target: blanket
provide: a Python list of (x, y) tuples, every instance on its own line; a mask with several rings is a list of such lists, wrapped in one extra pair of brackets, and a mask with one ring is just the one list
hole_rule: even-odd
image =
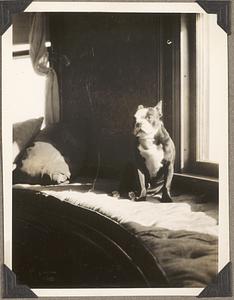
[(162, 228), (149, 227), (145, 227), (135, 223), (136, 224), (128, 223), (130, 224), (125, 224), (126, 228), (137, 236), (158, 260), (164, 271), (169, 281), (170, 287), (191, 287), (189, 288), (203, 287), (209, 284), (217, 273), (218, 259), (218, 241), (216, 237), (206, 234), (183, 230), (175, 230), (175, 231)]
[(158, 260), (168, 278), (170, 287), (204, 287), (214, 278), (217, 273), (218, 257), (218, 226), (216, 220), (202, 212), (192, 211), (190, 205), (186, 203), (157, 203), (145, 201), (141, 202), (136, 202), (125, 199), (116, 199), (104, 193), (96, 193), (88, 190), (82, 185), (77, 184), (70, 189), (64, 189), (60, 190), (52, 187), (32, 186), (21, 185), (17, 188), (27, 188), (37, 190), (46, 195), (52, 196), (76, 206), (81, 206), (96, 211), (113, 220), (119, 223), (141, 240), (144, 245)]

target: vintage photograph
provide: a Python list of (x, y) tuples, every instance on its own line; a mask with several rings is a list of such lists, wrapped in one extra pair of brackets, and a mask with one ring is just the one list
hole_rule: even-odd
[(197, 294), (212, 283), (220, 271), (229, 262), (228, 239), (228, 44), (228, 28), (216, 13), (207, 13), (206, 9), (197, 3), (179, 5), (155, 3), (155, 7), (140, 6), (117, 8), (87, 9), (71, 3), (68, 10), (58, 7), (38, 9), (32, 7), (12, 16), (12, 23), (2, 40), (3, 65), (2, 128), (6, 143), (3, 149), (4, 187), (5, 263), (14, 273), (18, 284), (23, 284), (33, 291), (81, 289), (146, 289), (157, 295), (157, 290), (174, 291), (191, 289), (191, 294)]

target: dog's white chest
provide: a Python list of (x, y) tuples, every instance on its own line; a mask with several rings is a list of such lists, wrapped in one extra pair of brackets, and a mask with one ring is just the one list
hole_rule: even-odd
[(155, 177), (162, 166), (162, 161), (164, 157), (164, 153), (162, 147), (162, 145), (158, 145), (152, 144), (151, 146), (146, 149), (141, 145), (138, 146), (138, 148), (142, 157), (145, 159), (145, 163), (150, 175), (150, 177)]

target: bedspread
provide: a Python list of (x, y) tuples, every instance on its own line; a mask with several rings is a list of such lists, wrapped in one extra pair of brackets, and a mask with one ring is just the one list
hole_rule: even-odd
[[(216, 220), (202, 212), (196, 212), (192, 211), (190, 205), (186, 203), (155, 203), (146, 201), (140, 202), (136, 202), (125, 199), (117, 199), (102, 193), (98, 193), (83, 191), (77, 185), (77, 190), (58, 190), (45, 187), (35, 187), (33, 188), (46, 195), (50, 195), (74, 205), (84, 207), (98, 212), (106, 216), (119, 223), (139, 238), (148, 249), (159, 261), (169, 280), (170, 287), (202, 287), (207, 285), (214, 278), (217, 273), (218, 257), (218, 226)], [(32, 187), (21, 186), (21, 188), (27, 188), (31, 189)]]
[(206, 234), (183, 230), (177, 230), (173, 231), (167, 229), (151, 227), (147, 227), (134, 223), (135, 224), (129, 223), (130, 224), (125, 224), (129, 231), (133, 232), (139, 239), (143, 241), (144, 245), (157, 257), (159, 262), (167, 276), (171, 287), (199, 287), (208, 285), (217, 273), (218, 259), (218, 242), (216, 237)]

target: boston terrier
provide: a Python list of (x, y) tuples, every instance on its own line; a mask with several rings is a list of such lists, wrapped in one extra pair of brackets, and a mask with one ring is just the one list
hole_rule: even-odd
[(136, 201), (146, 200), (147, 195), (159, 196), (161, 202), (173, 202), (170, 193), (170, 189), (174, 171), (175, 151), (175, 146), (161, 119), (162, 117), (162, 100), (154, 107), (144, 107), (143, 105), (139, 105), (134, 117), (134, 130), (133, 128), (134, 146), (133, 148), (134, 156), (133, 162), (127, 166), (120, 182), (119, 192), (112, 194), (117, 197), (127, 194), (130, 199)]

